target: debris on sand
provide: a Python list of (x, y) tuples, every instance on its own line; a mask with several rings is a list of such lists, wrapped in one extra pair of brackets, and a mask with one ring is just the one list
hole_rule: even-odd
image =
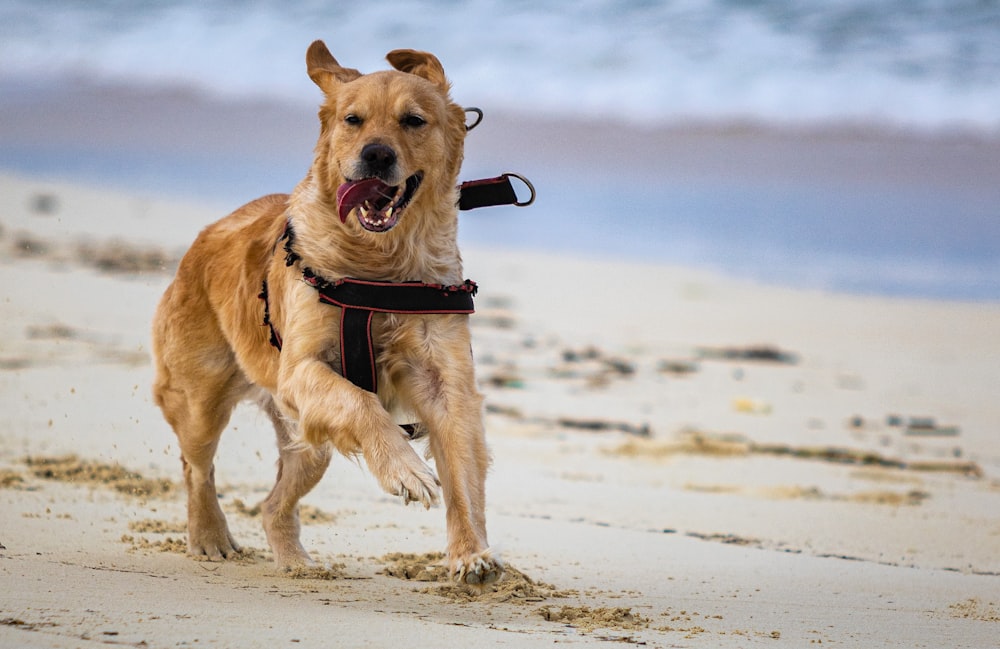
[(796, 365), (799, 361), (798, 354), (782, 350), (776, 346), (768, 345), (755, 345), (743, 347), (702, 347), (697, 350), (700, 357), (704, 359), (732, 361), (745, 361)]

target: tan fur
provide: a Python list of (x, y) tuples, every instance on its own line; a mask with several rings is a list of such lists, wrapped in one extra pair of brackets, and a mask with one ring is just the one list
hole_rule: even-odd
[[(312, 563), (299, 541), (298, 500), (318, 483), (329, 462), (332, 448), (346, 455), (361, 454), (383, 490), (429, 506), (437, 502), (439, 484), (446, 504), (449, 562), (454, 577), (469, 584), (487, 583), (501, 577), (503, 566), (490, 552), (485, 528), (484, 483), (489, 461), (482, 420), (482, 399), (475, 386), (467, 315), (377, 315), (374, 324), (380, 387), (378, 395), (360, 389), (339, 375), (339, 309), (319, 302), (316, 290), (301, 280), (303, 264), (325, 278), (355, 277), (377, 280), (458, 284), (464, 279), (457, 243), (456, 188), (465, 135), (464, 112), (450, 100), (444, 71), (434, 55), (403, 49), (386, 56), (395, 69), (366, 75), (340, 66), (319, 40), (307, 52), (308, 74), (326, 95), (320, 111), (321, 131), (310, 172), (290, 195), (266, 195), (205, 229), (194, 241), (160, 303), (153, 323), (153, 351), (156, 367), (154, 398), (178, 436), (188, 496), (189, 549), (192, 554), (220, 560), (239, 552), (217, 500), (213, 460), (219, 438), (237, 402), (254, 397), (275, 424), (280, 450), (277, 482), (263, 505), (263, 524), (278, 565), (290, 567)], [(337, 187), (355, 174), (362, 147), (373, 142), (391, 147), (398, 156), (398, 181), (422, 171), (423, 182), (391, 231), (367, 232), (351, 215), (344, 224), (337, 216)], [(414, 451), (387, 409), (399, 404), (416, 414), (429, 431), (429, 446), (440, 480)], [(284, 340), (281, 353), (269, 344), (260, 289), (267, 279), (271, 319)], [(278, 241), (288, 219), (293, 224), (299, 262), (288, 268)], [(405, 126), (403, 117), (416, 111), (427, 121), (420, 129)], [(348, 114), (364, 117), (361, 126), (345, 124)]]

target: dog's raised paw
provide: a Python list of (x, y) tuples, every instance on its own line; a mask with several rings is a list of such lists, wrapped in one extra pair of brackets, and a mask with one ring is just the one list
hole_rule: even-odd
[(439, 487), (440, 483), (436, 475), (427, 467), (425, 471), (409, 475), (400, 480), (400, 484), (394, 495), (402, 496), (405, 505), (413, 502), (422, 503), (427, 509), (439, 503)]
[(400, 439), (399, 444), (401, 445), (396, 454), (383, 456), (378, 462), (369, 461), (369, 468), (387, 493), (402, 497), (404, 503), (417, 502), (428, 508), (439, 503), (439, 493), (440, 481), (432, 469), (424, 463), (406, 442)]
[(484, 586), (500, 580), (504, 573), (504, 565), (501, 559), (492, 555), (491, 551), (488, 549), (478, 554), (452, 563), (452, 576), (455, 581), (473, 586)]

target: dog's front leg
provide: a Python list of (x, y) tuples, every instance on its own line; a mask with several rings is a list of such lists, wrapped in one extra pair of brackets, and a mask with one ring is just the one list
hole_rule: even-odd
[(358, 388), (335, 372), (316, 350), (311, 355), (309, 349), (294, 345), (292, 336), (287, 336), (288, 344), (283, 348), (277, 396), (284, 414), (297, 420), (301, 440), (317, 446), (330, 442), (343, 454), (350, 456), (360, 453), (383, 489), (390, 494), (402, 496), (406, 502), (419, 502), (429, 507), (438, 502), (438, 480), (434, 473), (410, 446), (399, 428), (374, 394)]
[(476, 388), (466, 316), (434, 316), (438, 320), (428, 325), (427, 345), (417, 347), (431, 352), (411, 357), (408, 398), (417, 414), (429, 429), (429, 443), (440, 478), (446, 507), (449, 564), (452, 575), (458, 581), (474, 585), (486, 584), (497, 580), (503, 575), (503, 563), (490, 550), (487, 538), (485, 515), (485, 481), (490, 461), (485, 439), (481, 396)]

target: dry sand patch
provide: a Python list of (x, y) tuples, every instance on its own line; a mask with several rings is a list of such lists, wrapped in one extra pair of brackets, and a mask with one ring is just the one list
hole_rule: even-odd
[(96, 240), (81, 237), (71, 241), (49, 239), (29, 231), (16, 231), (7, 242), (6, 252), (16, 258), (38, 258), (59, 263), (72, 263), (79, 266), (92, 268), (105, 273), (131, 275), (138, 273), (154, 273), (173, 274), (181, 256), (179, 251), (169, 252), (161, 247), (153, 245), (141, 245), (120, 239)]
[(154, 550), (160, 552), (167, 552), (181, 554), (186, 554), (188, 550), (187, 540), (183, 538), (168, 537), (164, 539), (152, 541), (144, 537), (125, 534), (121, 537), (121, 541), (130, 545), (132, 551), (143, 550)]
[(992, 602), (984, 602), (976, 598), (969, 599), (949, 606), (949, 612), (952, 617), (975, 620), (983, 622), (1000, 622), (1000, 604)]
[(627, 458), (664, 459), (680, 455), (698, 455), (720, 457), (744, 457), (754, 455), (785, 457), (802, 460), (868, 467), (878, 467), (928, 473), (951, 473), (976, 478), (983, 477), (983, 470), (976, 462), (961, 460), (905, 460), (869, 450), (829, 446), (800, 446), (758, 443), (741, 433), (719, 433), (691, 430), (684, 430), (674, 439), (629, 439), (606, 452), (610, 455)]
[(167, 497), (175, 493), (177, 488), (171, 481), (164, 479), (147, 479), (140, 474), (126, 469), (120, 465), (83, 460), (74, 454), (55, 457), (29, 457), (24, 460), (35, 477), (95, 487), (106, 487), (125, 494), (138, 497)]

